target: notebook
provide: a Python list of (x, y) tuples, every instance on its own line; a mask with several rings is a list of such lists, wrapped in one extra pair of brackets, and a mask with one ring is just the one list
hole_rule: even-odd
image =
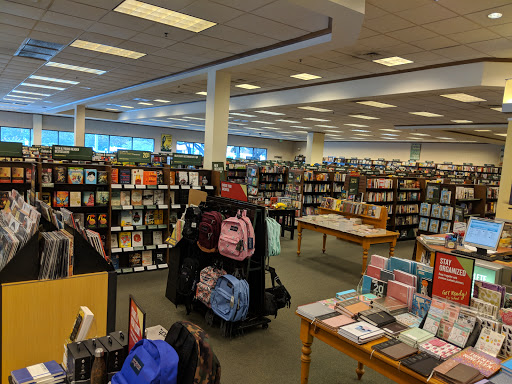
[(417, 349), (410, 346), (404, 343), (400, 343), (383, 349), (380, 352), (384, 355), (394, 360), (400, 360), (407, 357), (417, 353), (418, 351)]
[(314, 303), (305, 305), (297, 307), (297, 313), (313, 321), (317, 317), (331, 313), (333, 313), (333, 310), (319, 302)]
[(483, 352), (477, 350), (471, 347), (469, 347), (456, 354), (450, 358), (458, 362), (469, 366), (478, 369), (482, 375), (486, 378), (491, 376), (501, 369), (501, 360), (495, 357), (493, 357)]
[(441, 364), (441, 361), (423, 352), (412, 356), (401, 360), (401, 366), (406, 367), (419, 374), (425, 377), (429, 377), (434, 369)]

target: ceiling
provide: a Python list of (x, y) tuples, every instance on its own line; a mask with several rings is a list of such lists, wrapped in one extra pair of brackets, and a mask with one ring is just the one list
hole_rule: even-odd
[[(35, 89), (37, 93), (51, 94), (26, 105), (0, 103), (0, 109), (43, 113), (48, 109), (185, 71), (239, 54), (326, 30), (329, 24), (328, 18), (283, 0), (178, 0), (172, 2), (174, 10), (212, 21), (219, 24), (198, 34), (112, 11), (122, 0), (42, 0), (31, 2), (20, 0), (0, 0), (0, 99), (14, 90), (35, 91), (19, 85), (31, 75), (61, 78), (80, 82), (61, 91)], [(367, 0), (364, 23), (357, 43), (351, 46), (291, 59), (277, 58), (271, 63), (235, 66), (230, 69), (232, 76), (231, 95), (234, 97), (367, 76), (384, 75), (393, 72), (486, 58), (512, 59), (512, 3), (508, 0)], [(450, 91), (470, 94), (481, 98), (486, 102), (466, 103), (441, 97), (439, 92), (425, 92), (377, 97), (370, 100), (393, 104), (394, 108), (378, 108), (357, 104), (354, 99), (313, 104), (334, 111), (326, 113), (304, 110), (292, 105), (264, 109), (285, 115), (268, 115), (251, 110), (231, 111), (259, 116), (253, 118), (231, 115), (230, 134), (297, 140), (305, 140), (306, 132), (325, 132), (327, 141), (450, 141), (439, 137), (449, 137), (456, 141), (504, 143), (505, 137), (496, 134), (506, 132), (507, 115), (489, 108), (502, 106), (503, 87), (468, 87)], [(189, 81), (157, 86), (85, 103), (87, 108), (120, 112), (206, 100), (196, 92), (206, 91), (206, 77)], [(12, 56), (27, 37), (67, 45), (52, 61), (108, 71), (98, 75), (44, 66), (41, 61)], [(136, 60), (69, 47), (76, 38), (142, 52), (148, 55)], [(132, 120), (141, 124), (199, 130), (204, 130), (204, 116), (196, 113), (195, 119), (173, 120), (167, 118)], [(395, 67), (387, 67), (371, 60), (398, 55), (413, 62)], [(298, 73), (310, 73), (322, 78), (306, 81), (289, 77)], [(423, 117), (410, 114), (415, 111), (427, 111), (444, 117)], [(475, 132), (476, 124), (492, 125), (491, 132)], [(144, 0), (153, 5), (169, 8), (169, 2), (162, 0)], [(250, 90), (235, 87), (243, 82), (261, 87)], [(380, 119), (368, 120), (348, 116), (355, 114), (369, 115)], [(503, 17), (493, 20), (486, 16), (492, 12), (501, 12)], [(30, 80), (39, 84), (63, 87), (60, 83)], [(450, 120), (470, 120), (467, 124), (454, 123)], [(353, 127), (345, 124), (361, 124), (369, 127)], [(307, 120), (307, 118), (325, 119), (329, 122)], [(285, 119), (301, 122), (291, 123), (276, 121)], [(431, 136), (410, 135), (410, 133), (423, 133)], [(358, 132), (351, 129), (367, 130), (371, 132)], [(398, 128), (401, 132), (384, 131)], [(431, 125), (447, 125), (435, 129)]]

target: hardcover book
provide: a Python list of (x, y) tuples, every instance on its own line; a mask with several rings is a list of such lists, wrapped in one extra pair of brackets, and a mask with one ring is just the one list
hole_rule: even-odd
[(139, 247), (143, 246), (143, 235), (142, 231), (136, 231), (132, 232), (132, 246), (135, 247)]
[(150, 250), (146, 251), (142, 251), (142, 266), (148, 266), (153, 264), (153, 258), (152, 251)]
[(111, 170), (111, 183), (114, 184), (120, 184), (119, 179), (119, 169), (113, 167)]
[(134, 267), (141, 266), (142, 260), (142, 256), (141, 252), (133, 252), (129, 254), (129, 267)]
[(106, 171), (97, 171), (97, 184), (100, 185), (104, 185), (108, 184), (108, 172)]
[(85, 169), (85, 184), (97, 184), (97, 170), (95, 169)]
[(119, 184), (131, 184), (131, 173), (130, 169), (127, 169), (123, 168), (119, 170)]
[(0, 167), (0, 183), (11, 183), (11, 168), (9, 167)]
[(483, 352), (477, 350), (471, 347), (468, 347), (455, 355), (451, 357), (451, 359), (474, 368), (478, 369), (482, 375), (486, 378), (488, 378), (500, 370), (501, 366), (501, 360), (498, 358), (489, 355)]
[(158, 245), (163, 244), (163, 242), (162, 231), (153, 231), (152, 234), (153, 245)]
[(59, 166), (54, 168), (54, 177), (53, 179), (55, 183), (67, 183), (68, 181), (67, 172), (67, 168), (65, 167)]
[(131, 243), (131, 232), (120, 232), (119, 235), (119, 247), (122, 248), (127, 248), (132, 246)]
[(77, 191), (71, 191), (70, 194), (70, 207), (80, 207), (82, 204), (82, 199), (81, 192)]
[(430, 216), (431, 206), (429, 203), (421, 203), (420, 210), (420, 215), (423, 216)]
[(132, 169), (131, 172), (131, 184), (138, 185), (143, 185), (143, 170), (141, 169)]
[(153, 193), (153, 202), (156, 206), (157, 205), (165, 204), (165, 192), (162, 190), (154, 190)]
[(439, 227), (439, 220), (435, 219), (432, 219), (430, 222), (429, 231), (434, 233), (438, 233)]
[(146, 210), (144, 213), (144, 224), (147, 225), (151, 225), (155, 224), (154, 215), (154, 211), (152, 210)]
[(134, 190), (131, 191), (131, 205), (135, 206), (142, 205), (142, 192), (143, 191), (134, 189)]
[(420, 217), (419, 225), (418, 229), (422, 231), (428, 231), (429, 222), (429, 218), (425, 217)]
[[(52, 183), (53, 178), (52, 175), (52, 169), (50, 168), (43, 168), (41, 174), (42, 179), (42, 183)], [(10, 176), (10, 167), (9, 169), (9, 178)]]
[(120, 225), (123, 226), (131, 226), (132, 224), (132, 212), (130, 211), (122, 211), (121, 214), (120, 221)]
[(12, 183), (24, 183), (24, 168), (22, 167), (12, 167), (12, 173), (11, 175)]
[(96, 194), (96, 204), (99, 206), (107, 206), (109, 201), (109, 192), (107, 191), (97, 191)]
[(144, 190), (142, 194), (143, 195), (142, 200), (143, 205), (153, 205), (154, 203), (154, 195), (153, 190)]
[(122, 205), (121, 202), (121, 191), (117, 191), (113, 190), (112, 192), (112, 196), (111, 197), (112, 201), (111, 202), (112, 206), (118, 206)]
[(95, 195), (94, 191), (84, 191), (82, 197), (83, 195), (83, 205), (86, 206), (94, 206), (95, 202), (95, 200), (94, 195)]
[(83, 168), (77, 167), (69, 167), (68, 170), (68, 183), (71, 184), (83, 184), (83, 176), (84, 178), (83, 172)]
[[(122, 190), (124, 191), (120, 191), (120, 203), (119, 205), (123, 206), (127, 206), (131, 205), (131, 191), (127, 190), (129, 191)], [(114, 205), (113, 203), (112, 205)]]
[(143, 211), (141, 210), (133, 210), (132, 213), (132, 220), (131, 225), (138, 226), (143, 225)]
[(144, 170), (143, 173), (143, 181), (144, 185), (157, 185), (158, 183), (157, 177), (157, 173), (156, 171), (148, 170)]
[(69, 191), (55, 191), (54, 193), (53, 206), (56, 207), (68, 207), (69, 205)]
[(444, 233), (449, 233), (451, 228), (451, 222), (449, 221), (441, 221), (439, 232), (439, 233), (443, 234)]
[(156, 225), (160, 225), (164, 223), (164, 219), (163, 210), (155, 210), (153, 211), (154, 223)]
[(443, 206), (442, 209), (441, 214), (441, 218), (444, 220), (451, 220), (453, 215), (453, 207), (447, 206)]
[[(102, 213), (98, 214), (98, 228), (107, 228), (108, 226), (108, 221), (107, 214), (105, 213)], [(114, 235), (113, 237), (115, 237)]]
[(95, 214), (88, 214), (86, 218), (86, 228), (91, 229), (93, 229), (97, 228), (97, 215)]
[(435, 218), (441, 218), (441, 216), (442, 206), (439, 204), (434, 204), (433, 203), (432, 208), (431, 216)]

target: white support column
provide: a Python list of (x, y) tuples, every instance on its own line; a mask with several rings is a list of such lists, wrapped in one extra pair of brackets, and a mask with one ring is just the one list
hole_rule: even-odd
[(503, 160), (503, 164), (500, 183), (499, 196), (496, 208), (496, 218), (512, 220), (512, 206), (510, 203), (512, 196), (512, 119), (509, 120)]
[(212, 162), (225, 162), (226, 158), (228, 135), (229, 110), (230, 94), (230, 85), (231, 77), (230, 73), (211, 71), (208, 75), (206, 107), (205, 135), (204, 166), (205, 169), (212, 169)]
[(74, 146), (85, 146), (85, 105), (76, 105), (74, 111)]
[(325, 134), (317, 132), (309, 132), (307, 136), (306, 160), (306, 164), (313, 164), (317, 163), (322, 164), (323, 159), (323, 155)]
[(42, 115), (34, 114), (33, 117), (33, 145), (41, 145), (42, 141), (42, 123), (43, 117)]

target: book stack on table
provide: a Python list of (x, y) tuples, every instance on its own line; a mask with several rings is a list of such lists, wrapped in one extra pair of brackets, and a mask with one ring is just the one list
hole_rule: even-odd
[(17, 370), (11, 372), (11, 379), (14, 384), (53, 384), (64, 383), (66, 378), (65, 370), (55, 361), (49, 361), (49, 362), (38, 364)]

